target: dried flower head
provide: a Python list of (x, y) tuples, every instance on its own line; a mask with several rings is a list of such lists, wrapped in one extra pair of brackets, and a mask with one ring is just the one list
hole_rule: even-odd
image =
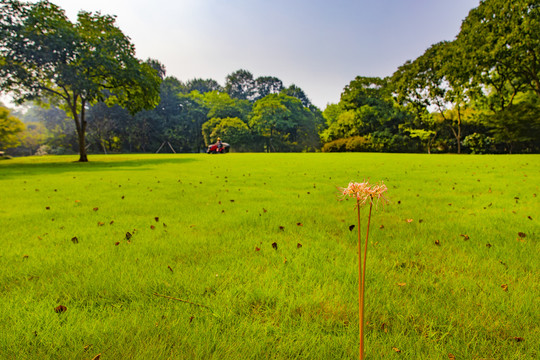
[(354, 182), (350, 182), (347, 188), (339, 188), (339, 189), (343, 198), (348, 196), (356, 198), (359, 205), (362, 206), (368, 203), (373, 204), (373, 203), (377, 204), (381, 200), (387, 203), (387, 199), (384, 197), (384, 193), (387, 192), (387, 188), (381, 180), (381, 184), (371, 184), (365, 179), (362, 183)]

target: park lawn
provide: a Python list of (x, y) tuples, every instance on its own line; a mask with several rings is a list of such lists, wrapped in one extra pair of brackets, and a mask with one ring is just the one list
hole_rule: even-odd
[(33, 157), (0, 161), (0, 359), (91, 359), (100, 354), (102, 359), (354, 359), (358, 357), (357, 233), (349, 227), (356, 222), (353, 200), (339, 201), (338, 187), (366, 179), (386, 182), (390, 203), (375, 210), (370, 233), (366, 282), (366, 359), (530, 359), (539, 358), (540, 234), (540, 155), (497, 156), (336, 153), (292, 154), (232, 154), (210, 156), (203, 154), (90, 156), (90, 163), (75, 163), (76, 157)]

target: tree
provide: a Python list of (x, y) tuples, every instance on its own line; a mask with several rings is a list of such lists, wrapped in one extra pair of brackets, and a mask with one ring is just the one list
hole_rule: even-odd
[[(115, 25), (115, 17), (81, 11), (76, 23), (71, 23), (62, 9), (46, 0), (33, 4), (11, 0), (1, 2), (0, 13), (0, 88), (13, 94), (16, 100), (20, 102), (47, 97), (59, 101), (74, 120), (78, 137), (80, 162), (88, 161), (86, 149), (85, 137), (87, 125), (85, 114), (87, 106), (106, 99), (108, 104), (118, 104), (134, 113), (140, 110), (153, 108), (159, 102), (159, 86), (161, 79), (157, 71), (150, 65), (135, 58), (135, 50), (129, 39)], [(107, 96), (105, 90), (112, 95)]]
[(455, 57), (455, 45), (450, 42), (440, 42), (427, 49), (422, 55), (412, 62), (408, 61), (397, 70), (392, 76), (391, 83), (399, 103), (412, 109), (418, 114), (430, 109), (437, 111), (448, 126), (457, 141), (457, 153), (461, 153), (462, 124), (464, 120), (463, 115), (468, 99), (468, 89), (465, 83), (465, 74), (462, 70), (459, 61)]
[(299, 99), (281, 93), (279, 94), (271, 94), (255, 102), (249, 124), (256, 135), (260, 137), (264, 142), (266, 151), (293, 151), (314, 149), (318, 147), (318, 142), (317, 125), (315, 121), (315, 116), (309, 108), (303, 107)]
[(1, 105), (0, 108), (0, 149), (4, 149), (17, 146), (20, 142), (18, 138), (17, 139), (17, 134), (23, 131), (25, 127), (23, 123), (17, 118), (11, 115), (9, 110)]
[(276, 77), (268, 76), (264, 76), (256, 79), (255, 82), (254, 97), (254, 101), (258, 100), (270, 94), (273, 94), (281, 92), (283, 88), (283, 84), (281, 80)]
[(206, 79), (196, 78), (191, 80), (187, 81), (183, 88), (182, 92), (188, 94), (193, 91), (197, 91), (202, 94), (209, 92), (216, 91), (222, 91), (222, 88), (216, 80), (210, 79)]
[(533, 90), (540, 98), (540, 5), (537, 0), (482, 0), (478, 7), (471, 10), (462, 24), (460, 32), (455, 40), (463, 66), (470, 75), (474, 83), (494, 87), (498, 93), (508, 92), (506, 99), (506, 105), (510, 105), (516, 94), (523, 90)]
[(248, 148), (251, 141), (251, 134), (247, 124), (238, 118), (213, 118), (203, 124), (202, 128), (202, 132), (207, 146), (216, 142), (218, 137), (231, 144), (233, 150), (245, 150)]
[(47, 130), (48, 136), (46, 143), (52, 148), (51, 152), (55, 154), (60, 154), (73, 153), (78, 149), (76, 131), (74, 122), (67, 115), (65, 111), (53, 105), (46, 103), (42, 103), (38, 105), (34, 103), (26, 103), (27, 110), (19, 117), (26, 123), (42, 123)]
[(294, 84), (293, 84), (288, 87), (289, 88), (285, 88), (280, 91), (286, 95), (294, 97), (300, 100), (301, 101), (303, 106), (308, 108), (311, 104), (310, 100), (302, 89)]
[(332, 105), (327, 108), (325, 115), (328, 127), (321, 132), (321, 139), (325, 142), (331, 142), (340, 139), (356, 138), (362, 144), (357, 144), (351, 140), (349, 150), (358, 149), (373, 151), (410, 151), (411, 147), (410, 136), (401, 130), (402, 125), (409, 121), (409, 116), (404, 109), (396, 104), (391, 95), (388, 79), (384, 79), (376, 77), (366, 77), (358, 76), (348, 84), (341, 95), (341, 99), (338, 105)]
[(230, 74), (226, 77), (225, 90), (230, 96), (232, 98), (243, 100), (248, 100), (252, 101), (255, 95), (256, 87), (255, 81), (252, 73), (246, 70), (240, 69)]
[(29, 123), (25, 123), (25, 130), (18, 135), (22, 148), (27, 151), (26, 153), (30, 155), (34, 154), (38, 149), (42, 145), (46, 144), (49, 135), (47, 130), (42, 122), (31, 122)]
[(230, 97), (227, 93), (215, 91), (208, 92), (203, 95), (203, 102), (208, 109), (208, 113), (207, 115), (208, 119), (215, 118), (225, 118), (229, 117), (232, 118), (236, 117), (246, 121), (251, 111), (251, 103), (247, 100), (242, 100)]

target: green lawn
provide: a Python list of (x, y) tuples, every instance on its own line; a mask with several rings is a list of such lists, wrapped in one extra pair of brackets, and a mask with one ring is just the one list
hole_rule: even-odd
[[(354, 359), (358, 357), (357, 234), (348, 227), (356, 223), (354, 201), (338, 201), (337, 187), (365, 179), (386, 182), (390, 204), (373, 213), (366, 280), (366, 359), (482, 359), (534, 359), (540, 357), (540, 257), (540, 155), (482, 156), (321, 153), (317, 154), (138, 155), (91, 156), (88, 164), (75, 163), (76, 157), (34, 157), (0, 161), (0, 359), (91, 359), (100, 354), (102, 359)], [(159, 297), (155, 293), (184, 300), (191, 303)]]

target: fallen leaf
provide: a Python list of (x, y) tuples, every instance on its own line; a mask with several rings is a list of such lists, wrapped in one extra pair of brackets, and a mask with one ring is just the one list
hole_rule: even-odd
[(525, 238), (526, 236), (526, 234), (522, 232), (518, 232), (518, 236), (521, 238)]
[(502, 284), (501, 287), (503, 290), (503, 291), (508, 292), (508, 285), (506, 284)]
[(96, 355), (92, 360), (99, 360), (101, 356), (101, 353), (100, 353)]
[(68, 310), (67, 309), (65, 306), (61, 305), (58, 306), (53, 310), (57, 313), (62, 313)]
[(266, 213), (268, 211), (264, 208), (263, 207), (263, 212)]
[(299, 222), (295, 225), (299, 226), (303, 226), (303, 224)]
[(384, 229), (384, 225), (380, 225), (379, 229), (380, 227), (380, 229)]
[(457, 358), (452, 354), (450, 353), (449, 352), (448, 357), (449, 359), (454, 360)]
[(115, 246), (117, 246), (121, 243), (119, 242), (117, 242), (116, 241)]
[(411, 223), (415, 220), (411, 219), (407, 219), (406, 221), (407, 223)]
[(460, 237), (461, 235), (464, 239), (465, 240), (469, 240), (470, 238), (468, 235), (464, 234), (460, 234)]
[(256, 246), (255, 251), (260, 251), (260, 249), (261, 248), (257, 247)]
[(90, 345), (86, 345), (84, 348), (84, 351), (87, 351), (92, 345), (93, 344), (88, 344)]
[(98, 222), (98, 226), (102, 226), (106, 223), (103, 222)]
[(491, 248), (492, 246), (489, 242), (488, 244), (487, 242), (486, 247)]
[(351, 225), (349, 226), (349, 230), (352, 231), (355, 227), (354, 223), (353, 225)]
[(435, 240), (435, 245), (440, 246), (440, 241), (439, 240)]
[(397, 283), (398, 286), (402, 287), (406, 285), (406, 283)]
[(80, 203), (80, 200), (75, 200), (75, 203)]
[(126, 235), (125, 236), (127, 240), (131, 239), (132, 235), (130, 232), (126, 232)]
[(149, 227), (153, 230), (156, 228), (154, 227), (156, 226), (152, 225)]
[(302, 246), (302, 244), (301, 243), (297, 243), (297, 248), (301, 248)]
[(23, 255), (23, 259), (28, 259), (29, 255)]
[(100, 209), (98, 207), (94, 207), (93, 210), (93, 211), (97, 211)]
[(70, 240), (75, 244), (79, 243), (78, 242), (78, 238), (76, 237), (74, 237)]
[(396, 347), (392, 347), (392, 348), (395, 352), (399, 353), (402, 351)]
[(278, 246), (276, 242), (274, 242), (273, 244), (272, 242), (272, 246), (276, 251), (278, 248)]

